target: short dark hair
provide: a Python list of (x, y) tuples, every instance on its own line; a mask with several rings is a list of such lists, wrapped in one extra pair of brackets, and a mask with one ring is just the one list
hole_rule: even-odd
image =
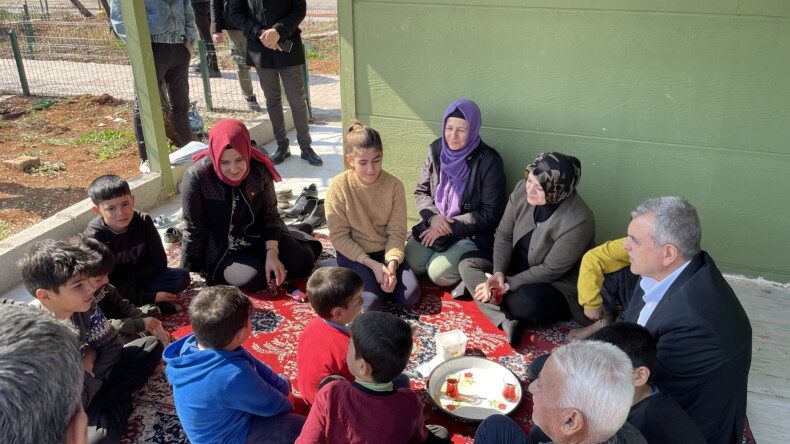
[(109, 247), (105, 244), (93, 238), (91, 238), (83, 234), (79, 234), (71, 238), (69, 241), (72, 245), (85, 249), (88, 253), (95, 253), (89, 262), (83, 265), (89, 277), (93, 277), (109, 275), (115, 267), (115, 258)]
[(352, 269), (344, 267), (323, 267), (316, 270), (309, 279), (307, 283), (307, 292), (311, 306), (321, 318), (330, 318), (331, 310), (336, 307), (347, 308), (354, 296), (364, 288), (364, 283), (358, 274)]
[(64, 286), (69, 280), (78, 275), (86, 273), (86, 264), (97, 259), (98, 253), (87, 251), (64, 241), (54, 240), (43, 240), (33, 243), (22, 259), (17, 262), (24, 285), (30, 294), (35, 296), (38, 289), (46, 289), (58, 294), (60, 287)]
[(405, 370), (413, 348), (412, 327), (405, 321), (391, 314), (382, 312), (366, 312), (361, 314), (356, 318), (351, 326), (351, 336), (355, 349), (357, 359), (363, 358), (372, 368), (372, 377), (376, 382), (383, 383), (389, 382)]
[(128, 195), (132, 195), (127, 181), (116, 175), (102, 175), (92, 181), (88, 187), (87, 192), (94, 205), (98, 205), (104, 201)]
[(202, 289), (191, 302), (188, 309), (190, 322), (197, 341), (202, 346), (213, 349), (219, 349), (229, 344), (240, 329), (244, 327), (249, 320), (252, 309), (251, 301), (237, 287), (226, 285), (219, 285)]
[(630, 322), (616, 322), (602, 328), (589, 337), (589, 340), (593, 340), (610, 343), (623, 350), (630, 359), (634, 368), (642, 366), (646, 367), (651, 372), (647, 382), (652, 383), (654, 376), (656, 366), (657, 342), (649, 330), (638, 324)]

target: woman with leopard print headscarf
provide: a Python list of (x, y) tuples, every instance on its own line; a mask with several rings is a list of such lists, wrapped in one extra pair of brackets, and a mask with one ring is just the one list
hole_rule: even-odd
[(514, 347), (519, 346), (525, 325), (550, 323), (574, 318), (585, 325), (589, 323), (577, 301), (576, 285), (580, 261), (585, 252), (594, 245), (595, 222), (593, 213), (576, 190), (581, 174), (581, 165), (577, 158), (556, 152), (550, 152), (539, 155), (525, 170), (525, 179), (519, 182), (510, 196), (504, 213), (495, 235), (493, 261), (477, 256), (467, 257), (461, 261), (459, 268), (464, 284), (473, 295), (481, 312), (499, 328), (505, 331), (509, 344)]

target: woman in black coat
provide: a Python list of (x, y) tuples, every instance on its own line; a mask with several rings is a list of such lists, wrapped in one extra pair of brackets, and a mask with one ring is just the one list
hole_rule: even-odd
[(256, 291), (266, 287), (271, 278), (279, 285), (288, 277), (294, 278), (307, 277), (321, 251), (321, 243), (301, 232), (290, 232), (278, 214), (274, 182), (282, 180), (270, 160), (251, 146), (249, 132), (242, 122), (226, 118), (214, 125), (209, 133), (209, 148), (193, 157), (195, 164), (186, 172), (183, 180), (182, 199), (184, 218), (186, 224), (182, 248), (182, 267), (190, 271), (203, 273), (210, 284), (227, 284), (236, 286), (245, 291)]
[[(458, 99), (446, 109), (443, 120), (443, 136), (432, 142), (414, 193), (417, 207), (425, 229), (408, 241), (405, 252), (407, 262), (418, 275), (427, 274), (430, 280), (439, 286), (451, 286), (459, 283), (461, 278), (457, 268), (462, 255), (470, 251), (480, 250), (480, 254), (490, 255), (495, 230), (503, 213), (506, 203), (506, 184), (502, 159), (496, 150), (486, 145), (480, 138), (481, 116), (479, 108), (472, 100)], [(445, 250), (436, 247), (443, 243), (449, 243), (447, 235), (455, 241)], [(462, 290), (454, 293), (462, 294)]]

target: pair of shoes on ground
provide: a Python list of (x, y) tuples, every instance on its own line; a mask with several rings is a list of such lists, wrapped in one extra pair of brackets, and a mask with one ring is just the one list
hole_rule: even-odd
[(325, 225), (326, 221), (324, 205), (324, 199), (318, 199), (317, 187), (314, 183), (303, 189), (302, 194), (299, 196), (291, 209), (283, 212), (284, 216), (297, 219), (297, 222), (305, 223), (310, 225), (314, 228), (318, 228)]
[(307, 187), (303, 188), (302, 192), (295, 202), (293, 206), (290, 210), (281, 212), (283, 216), (293, 218), (299, 217), (305, 211), (308, 201), (312, 199), (317, 200), (318, 196), (317, 187), (314, 182)]
[[(307, 203), (304, 210), (300, 215), (296, 217), (297, 223), (305, 223), (310, 225), (314, 228), (319, 228), (326, 224), (326, 220), (324, 204), (324, 199), (308, 199)], [(295, 223), (290, 225), (295, 225)]]
[[(269, 157), (275, 165), (282, 163), (287, 158), (291, 156), (289, 141), (286, 139), (285, 143), (278, 146), (277, 150)], [(301, 153), (300, 157), (305, 160), (310, 164), (314, 166), (322, 166), (323, 162), (320, 156), (319, 157), (311, 147), (301, 148)]]

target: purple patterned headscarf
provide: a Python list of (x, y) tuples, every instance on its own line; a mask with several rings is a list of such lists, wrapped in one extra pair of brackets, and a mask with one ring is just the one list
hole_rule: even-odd
[[(469, 169), (466, 159), (479, 144), (480, 140), (479, 133), (482, 121), (479, 107), (472, 101), (468, 99), (459, 99), (454, 102), (446, 109), (442, 122), (442, 149), (440, 155), (440, 171), (439, 184), (436, 191), (435, 202), (437, 208), (442, 215), (450, 217), (460, 214), (461, 210), (461, 202), (469, 174)], [(448, 146), (444, 136), (444, 130), (447, 119), (456, 110), (461, 111), (468, 126), (466, 144), (460, 149), (455, 151)]]

